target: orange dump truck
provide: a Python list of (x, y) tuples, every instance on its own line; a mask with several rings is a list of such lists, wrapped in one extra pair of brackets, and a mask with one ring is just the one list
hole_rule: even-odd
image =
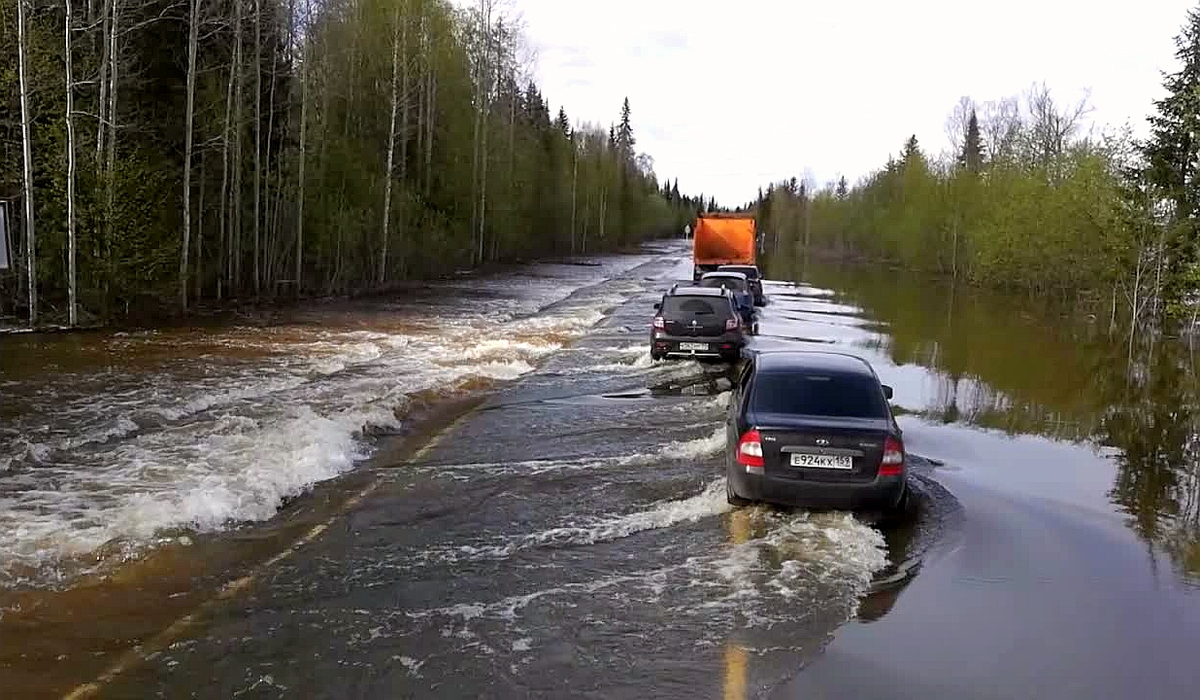
[(746, 214), (706, 213), (698, 216), (693, 227), (693, 252), (694, 276), (698, 279), (703, 273), (715, 270), (722, 265), (756, 265), (756, 230), (754, 216)]

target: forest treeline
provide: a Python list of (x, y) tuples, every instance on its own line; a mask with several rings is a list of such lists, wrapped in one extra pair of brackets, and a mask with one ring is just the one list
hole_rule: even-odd
[(1042, 83), (1021, 95), (980, 103), (964, 97), (946, 122), (952, 148), (936, 157), (913, 137), (879, 169), (853, 185), (843, 178), (820, 187), (794, 179), (769, 185), (753, 204), (771, 250), (778, 255), (820, 254), (885, 261), (919, 272), (951, 276), (969, 282), (1102, 303), (1108, 316), (1149, 320), (1196, 315), (1186, 302), (1200, 281), (1196, 263), (1200, 228), (1200, 141), (1193, 138), (1200, 107), (1200, 11), (1193, 10), (1176, 42), (1180, 69), (1164, 78), (1168, 95), (1155, 103), (1149, 138), (1138, 142), (1128, 128), (1098, 135), (1085, 127), (1089, 102), (1060, 103)]
[(698, 204), (655, 176), (652, 158), (637, 151), (628, 101), (615, 107), (611, 126), (571, 122), (563, 109), (554, 112), (529, 74), (529, 60), (519, 25), (489, 0), (467, 9), (442, 0), (17, 0), (0, 6), (0, 202), (5, 202), (14, 268), (0, 273), (0, 313), (84, 322), (112, 320), (144, 307), (181, 309), (207, 302), (355, 292), (380, 288), (394, 281), (510, 259), (614, 249), (683, 228)]

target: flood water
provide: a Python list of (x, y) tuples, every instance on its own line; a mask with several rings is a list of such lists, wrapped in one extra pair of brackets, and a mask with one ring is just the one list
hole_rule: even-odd
[(932, 283), (882, 269), (795, 264), (773, 266), (755, 348), (833, 349), (863, 355), (894, 389), (918, 504), (912, 520), (884, 531), (848, 514), (728, 507), (721, 468), (728, 367), (649, 361), (646, 343), (652, 304), (672, 281), (690, 276), (686, 244), (671, 241), (630, 256), (609, 256), (440, 283), (393, 299), (320, 305), (261, 321), (147, 332), (0, 336), (0, 687), (16, 697), (254, 697), (947, 697), (1191, 697), (1200, 677), (1200, 495), (1195, 360), (1187, 343), (1131, 344), (1105, 320), (1074, 319), (1024, 300)]

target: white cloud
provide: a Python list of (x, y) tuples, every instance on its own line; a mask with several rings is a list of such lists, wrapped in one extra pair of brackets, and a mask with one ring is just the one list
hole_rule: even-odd
[(572, 0), (514, 0), (512, 6), (523, 15), (528, 39), (538, 52), (535, 75), (554, 112), (561, 104), (573, 120), (607, 124), (617, 120), (622, 99), (629, 96), (638, 148), (654, 156), (659, 176), (677, 178), (683, 191), (712, 194), (726, 205), (752, 199), (759, 185), (812, 170), (819, 183), (844, 174), (853, 180), (882, 164), (913, 133), (933, 152), (945, 147), (944, 119), (962, 94), (982, 101), (1019, 93), (1036, 81), (1045, 81), (1059, 101), (1072, 102), (1090, 88), (1096, 125), (1141, 124), (1161, 91), (1161, 70), (1174, 70), (1173, 42), (1194, 0), (1148, 0), (1132, 6), (1084, 0), (1008, 0), (1002, 3), (963, 3), (959, 0), (839, 0), (835, 2), (744, 0), (736, 2), (685, 0), (607, 0), (599, 4)]

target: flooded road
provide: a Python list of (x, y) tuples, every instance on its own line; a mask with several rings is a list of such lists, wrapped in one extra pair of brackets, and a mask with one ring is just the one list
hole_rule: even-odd
[(845, 514), (728, 507), (721, 471), (728, 368), (718, 365), (650, 362), (645, 341), (652, 304), (671, 281), (691, 274), (683, 243), (664, 243), (640, 255), (595, 258), (587, 265), (548, 265), (438, 285), (404, 300), (311, 308), (267, 323), (132, 334), (0, 338), (0, 689), (20, 697), (188, 698), (505, 697), (1187, 697), (1200, 679), (1200, 481), (1197, 477), (1195, 375), (1186, 346), (1131, 352), (1102, 331), (985, 295), (959, 296), (882, 272), (810, 267), (772, 270), (768, 297), (755, 347), (833, 348), (864, 355), (894, 390), (918, 505), (912, 521), (884, 532)]

